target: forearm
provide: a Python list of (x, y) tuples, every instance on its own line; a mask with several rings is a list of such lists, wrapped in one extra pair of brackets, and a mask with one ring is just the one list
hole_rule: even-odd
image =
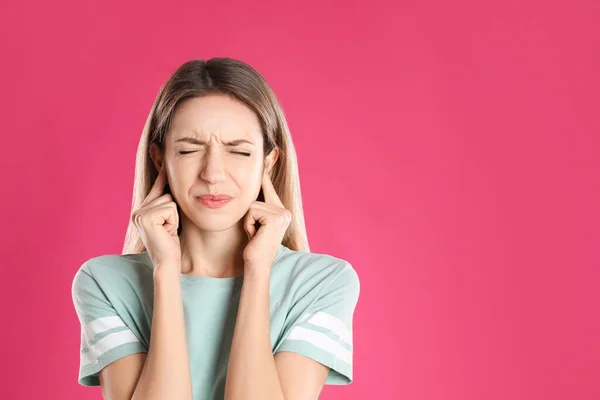
[(191, 377), (185, 330), (183, 306), (181, 292), (179, 270), (172, 266), (156, 268), (154, 275), (154, 307), (153, 311), (150, 346), (145, 363), (132, 400), (161, 400), (165, 399), (182, 400), (192, 400), (192, 390)]
[(275, 400), (283, 400), (284, 398), (274, 360), (270, 339), (270, 296), (269, 291), (270, 271), (266, 269), (259, 269), (255, 270), (247, 268), (244, 277), (240, 298), (238, 312), (232, 344), (226, 382), (225, 395), (225, 400), (244, 400), (248, 399)]

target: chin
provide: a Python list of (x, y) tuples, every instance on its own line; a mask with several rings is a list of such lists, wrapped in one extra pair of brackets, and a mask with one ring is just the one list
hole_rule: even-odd
[(239, 219), (233, 218), (231, 214), (226, 215), (213, 215), (209, 216), (205, 215), (201, 217), (197, 216), (192, 222), (200, 229), (206, 231), (211, 231), (215, 232), (224, 231), (230, 229), (239, 223)]

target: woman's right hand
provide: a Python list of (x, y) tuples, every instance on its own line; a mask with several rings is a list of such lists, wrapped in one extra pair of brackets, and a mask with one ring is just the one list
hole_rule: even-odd
[(134, 211), (131, 218), (139, 233), (153, 264), (155, 273), (158, 267), (177, 268), (181, 271), (181, 252), (180, 241), (177, 232), (179, 224), (179, 217), (176, 204), (170, 194), (164, 194), (164, 189), (167, 181), (164, 161), (152, 188), (138, 210)]

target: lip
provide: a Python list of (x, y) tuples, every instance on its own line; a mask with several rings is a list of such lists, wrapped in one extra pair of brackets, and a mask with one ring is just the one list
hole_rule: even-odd
[(231, 196), (230, 196), (223, 194), (208, 194), (204, 195), (196, 196), (200, 199), (203, 200), (218, 201), (227, 200), (231, 199)]
[[(219, 208), (224, 206), (232, 200), (231, 196), (221, 195), (219, 201), (219, 196), (207, 195), (202, 196), (198, 196), (197, 198), (202, 204), (208, 208), (214, 209)], [(213, 198), (217, 198), (216, 200)]]

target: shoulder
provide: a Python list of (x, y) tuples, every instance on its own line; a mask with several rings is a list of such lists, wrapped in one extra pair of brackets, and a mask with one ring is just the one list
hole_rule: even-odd
[(134, 273), (144, 272), (151, 269), (151, 262), (149, 265), (149, 258), (146, 252), (142, 253), (134, 254), (108, 254), (96, 256), (85, 261), (78, 270), (78, 273), (82, 270), (93, 275), (94, 276), (99, 275), (99, 276), (107, 274), (126, 275)]
[(105, 288), (108, 290), (116, 290), (122, 286), (127, 286), (132, 287), (144, 281), (148, 278), (152, 278), (152, 269), (146, 252), (137, 254), (107, 254), (93, 257), (84, 262), (77, 270), (73, 278), (72, 287), (73, 291), (88, 290), (96, 288)]
[(278, 274), (285, 275), (290, 282), (290, 285), (297, 288), (305, 288), (302, 291), (310, 290), (318, 288), (319, 292), (323, 290), (342, 290), (348, 292), (354, 292), (358, 293), (360, 290), (360, 280), (357, 271), (349, 261), (330, 254), (292, 250), (282, 245), (283, 250), (276, 260), (274, 267)]
[(152, 265), (147, 263), (149, 263), (149, 258), (146, 252), (133, 254), (107, 254), (98, 256), (91, 258), (84, 263), (82, 267), (85, 266), (93, 273), (102, 273), (107, 271), (124, 272), (126, 273), (132, 270), (146, 270)]

